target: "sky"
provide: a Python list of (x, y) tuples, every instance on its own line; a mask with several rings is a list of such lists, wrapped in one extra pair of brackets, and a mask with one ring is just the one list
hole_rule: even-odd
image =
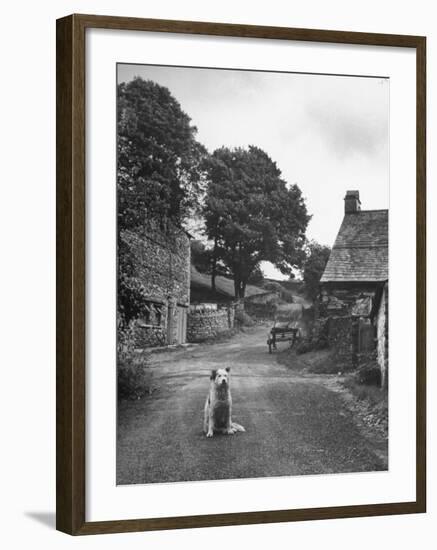
[[(136, 76), (152, 80), (168, 88), (198, 129), (197, 139), (211, 152), (222, 146), (235, 147), (259, 146), (276, 162), (285, 180), (300, 187), (312, 217), (307, 230), (307, 238), (332, 246), (343, 217), (345, 192), (350, 189), (359, 189), (362, 209), (377, 209), (388, 208), (389, 200), (389, 80), (380, 78), (249, 71), (233, 70), (120, 64), (118, 68), (118, 82), (127, 82)], [(262, 264), (265, 277), (280, 278), (280, 273), (270, 264)]]

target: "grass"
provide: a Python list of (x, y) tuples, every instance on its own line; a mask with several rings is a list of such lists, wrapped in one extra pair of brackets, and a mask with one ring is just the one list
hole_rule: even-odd
[(294, 349), (287, 349), (279, 352), (277, 356), (277, 361), (282, 364), (294, 370), (317, 374), (338, 374), (338, 368), (334, 360), (332, 351), (327, 349), (323, 350), (316, 350), (300, 355), (298, 355)]
[[(221, 294), (231, 298), (235, 297), (234, 279), (227, 278), (222, 276), (217, 276), (215, 281), (216, 287), (216, 291)], [(211, 275), (201, 273), (191, 264), (191, 280), (192, 284), (211, 290)], [(246, 296), (250, 296), (258, 294), (262, 294), (266, 292), (265, 290), (254, 285), (247, 285), (246, 290)]]
[(367, 401), (370, 405), (377, 406), (387, 407), (388, 403), (387, 392), (381, 389), (379, 386), (363, 384), (359, 383), (355, 378), (354, 374), (347, 375), (342, 382), (345, 388), (349, 390), (359, 401)]
[(378, 386), (374, 385), (361, 384), (352, 373), (344, 378), (341, 383), (356, 400), (359, 405), (364, 408), (365, 413), (364, 416), (365, 422), (373, 428), (377, 426), (387, 438), (388, 434), (388, 395), (387, 391), (382, 389)]
[(240, 332), (240, 330), (234, 327), (234, 328), (222, 331), (217, 333), (213, 336), (211, 336), (202, 340), (196, 340), (196, 343), (209, 344), (213, 344), (217, 343), (226, 342)]

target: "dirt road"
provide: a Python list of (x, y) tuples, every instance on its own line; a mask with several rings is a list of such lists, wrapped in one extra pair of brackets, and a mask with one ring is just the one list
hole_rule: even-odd
[[(299, 375), (276, 362), (276, 356), (267, 352), (266, 339), (267, 327), (257, 327), (224, 343), (197, 346), (177, 351), (152, 354), (152, 365), (155, 385), (160, 389), (150, 397), (137, 401), (123, 401), (119, 407), (117, 461), (117, 484), (129, 484), (234, 478), (386, 470), (386, 462), (378, 451), (378, 443), (361, 429), (357, 420), (347, 406), (332, 377), (308, 376)], [(231, 436), (216, 436), (210, 440), (202, 434), (203, 407), (209, 384), (209, 370), (231, 364), (231, 385), (233, 400), (233, 418), (248, 430)]]

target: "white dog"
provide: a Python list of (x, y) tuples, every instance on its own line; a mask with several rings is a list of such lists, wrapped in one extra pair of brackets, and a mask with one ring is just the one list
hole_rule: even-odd
[(210, 389), (206, 400), (204, 412), (204, 432), (207, 437), (212, 437), (215, 432), (231, 435), (238, 431), (245, 432), (244, 427), (232, 421), (232, 401), (230, 389), (230, 366), (224, 369), (212, 370), (210, 377)]

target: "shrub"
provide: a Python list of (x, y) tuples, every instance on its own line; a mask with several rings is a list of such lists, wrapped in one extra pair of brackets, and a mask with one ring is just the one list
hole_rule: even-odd
[(134, 328), (133, 323), (126, 325), (120, 323), (118, 327), (117, 354), (117, 387), (119, 399), (139, 399), (152, 391), (152, 375), (147, 366), (146, 360), (143, 354), (137, 356), (134, 351), (135, 346), (134, 341)]
[(320, 350), (327, 349), (329, 346), (329, 344), (327, 336), (323, 335), (321, 335), (315, 340), (314, 345), (314, 346), (316, 350)]
[(152, 375), (144, 359), (140, 360), (137, 359), (133, 356), (125, 357), (118, 360), (117, 370), (118, 378), (118, 399), (139, 399), (152, 391)]
[(127, 324), (122, 321), (120, 316), (118, 317), (117, 338), (117, 355), (118, 359), (122, 359), (126, 356), (130, 356), (132, 354), (135, 347), (135, 332), (134, 321)]
[(368, 385), (381, 386), (381, 372), (379, 367), (376, 363), (372, 362), (368, 362), (359, 367), (354, 375), (355, 379), (358, 384)]
[(296, 349), (296, 354), (302, 354), (307, 353), (311, 351), (318, 350), (323, 350), (328, 348), (328, 339), (324, 335), (320, 335), (316, 338), (307, 338), (302, 340), (297, 344)]
[(388, 408), (387, 392), (380, 388), (373, 385), (367, 385), (357, 382), (356, 373), (345, 376), (347, 377), (342, 382), (343, 386), (349, 390), (357, 399), (359, 401), (367, 401), (371, 406), (377, 405), (386, 415)]
[(301, 341), (297, 344), (295, 349), (297, 354), (299, 355), (307, 353), (314, 350), (314, 345), (310, 339), (306, 339)]

